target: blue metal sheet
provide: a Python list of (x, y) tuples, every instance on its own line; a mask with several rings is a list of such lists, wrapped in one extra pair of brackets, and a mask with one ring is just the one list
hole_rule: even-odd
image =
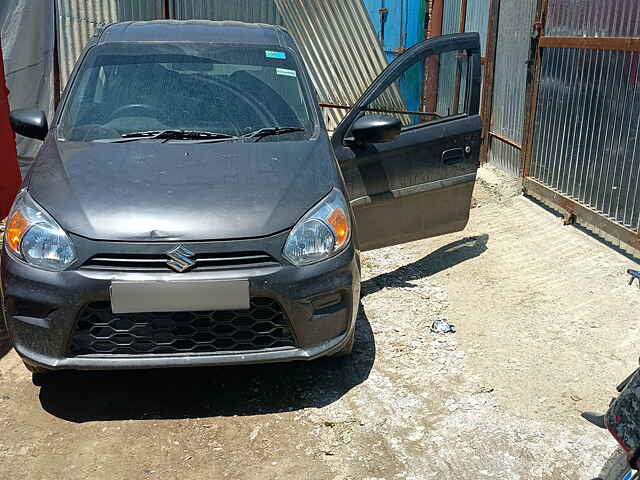
[[(388, 61), (392, 62), (401, 52), (424, 39), (424, 0), (362, 0)], [(422, 86), (420, 77), (414, 75), (406, 74), (400, 80), (400, 90), (403, 98), (409, 110), (418, 110), (420, 106)]]
[(366, 9), (387, 57), (390, 62), (397, 56), (399, 49), (408, 48), (423, 40), (424, 36), (424, 0), (363, 0)]

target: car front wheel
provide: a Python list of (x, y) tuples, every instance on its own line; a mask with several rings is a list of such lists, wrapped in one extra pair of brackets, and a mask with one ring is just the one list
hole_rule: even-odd
[(355, 342), (355, 329), (354, 329), (351, 334), (348, 341), (347, 342), (340, 350), (333, 355), (335, 357), (346, 357), (351, 355), (352, 353)]

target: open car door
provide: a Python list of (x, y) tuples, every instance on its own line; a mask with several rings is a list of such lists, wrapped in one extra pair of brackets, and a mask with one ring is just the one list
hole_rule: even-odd
[(481, 131), (481, 119), (479, 113), (481, 72), (479, 35), (475, 33), (463, 33), (432, 38), (412, 47), (390, 64), (360, 98), (335, 130), (332, 141), (349, 193), (361, 249), (368, 250), (462, 230), (468, 221), (479, 158)]

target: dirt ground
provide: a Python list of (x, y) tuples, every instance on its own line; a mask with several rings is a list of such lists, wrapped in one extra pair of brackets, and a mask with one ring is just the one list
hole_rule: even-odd
[[(637, 364), (639, 289), (627, 286), (625, 270), (635, 263), (574, 227), (565, 227), (553, 213), (518, 195), (518, 185), (490, 168), (483, 168), (471, 220), (465, 232), (366, 253), (363, 264), (363, 295), (355, 353), (352, 359), (329, 359), (306, 363), (234, 368), (105, 373), (64, 373), (37, 388), (13, 351), (0, 360), (0, 479), (42, 479), (376, 479), (589, 479), (596, 475), (615, 447), (614, 439), (579, 418), (581, 410), (604, 410), (617, 385)], [(457, 326), (457, 334), (434, 334), (428, 330), (433, 319), (445, 318)]]

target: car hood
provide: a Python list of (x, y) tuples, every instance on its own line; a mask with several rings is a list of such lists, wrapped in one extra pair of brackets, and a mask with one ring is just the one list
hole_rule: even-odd
[(29, 174), (29, 192), (36, 201), (51, 214), (66, 231), (92, 239), (130, 241), (172, 241), (221, 240), (264, 236), (290, 228), (299, 218), (328, 192), (336, 182), (336, 167), (331, 155), (328, 139), (321, 137), (317, 141), (279, 142), (228, 142), (201, 144), (177, 142), (84, 143), (52, 140), (50, 135)]

